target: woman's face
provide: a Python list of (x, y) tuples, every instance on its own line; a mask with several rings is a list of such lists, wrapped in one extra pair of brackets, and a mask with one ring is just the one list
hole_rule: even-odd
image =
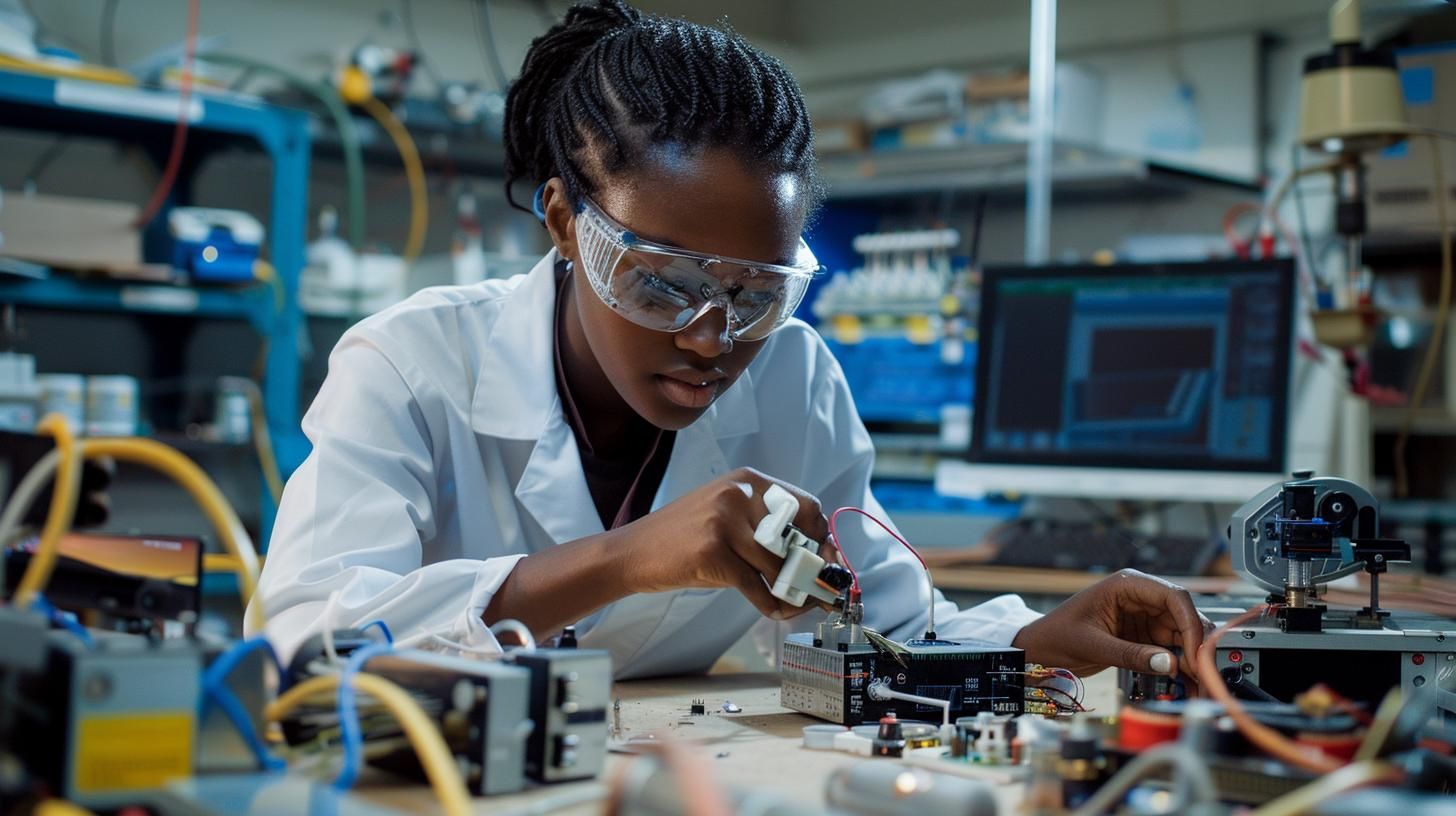
[[(690, 155), (664, 150), (650, 171), (613, 177), (592, 198), (605, 213), (644, 239), (699, 252), (768, 263), (784, 263), (795, 257), (810, 195), (795, 175), (757, 172), (726, 150), (709, 149)], [(726, 315), (715, 307), (676, 334), (637, 326), (600, 300), (583, 274), (573, 275), (575, 311), (595, 362), (623, 400), (638, 415), (657, 427), (674, 430), (690, 425), (737, 379), (763, 347), (763, 342), (729, 341), (725, 332)], [(558, 249), (578, 270), (582, 268), (573, 221), (561, 181), (552, 179), (546, 197), (547, 221)]]

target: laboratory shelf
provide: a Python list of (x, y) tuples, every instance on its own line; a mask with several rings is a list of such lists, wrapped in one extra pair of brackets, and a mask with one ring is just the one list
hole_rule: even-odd
[[(860, 152), (823, 156), (819, 165), (829, 200), (846, 201), (894, 198), (952, 191), (1018, 194), (1024, 191), (1028, 174), (1027, 145), (1019, 143), (1010, 143)], [(1101, 195), (1183, 191), (1191, 184), (1211, 184), (1248, 191), (1259, 189), (1253, 181), (1213, 175), (1099, 149), (1062, 144), (1055, 147), (1051, 183), (1060, 192), (1083, 192)]]
[(245, 320), (262, 334), (270, 333), (279, 313), (270, 286), (261, 285), (233, 288), (206, 288), (154, 283), (89, 280), (58, 276), (41, 279), (10, 279), (0, 275), (0, 302), (36, 308), (193, 316), (211, 318)]
[[(144, 246), (164, 240), (169, 208), (191, 204), (193, 181), (205, 158), (222, 151), (251, 150), (265, 154), (271, 162), (271, 192), (266, 225), (266, 245), (282, 297), (281, 308), (270, 286), (224, 288), (93, 281), (56, 276), (35, 280), (0, 279), (0, 301), (39, 308), (183, 315), (247, 321), (267, 343), (262, 382), (265, 415), (277, 447), (280, 468), (286, 476), (302, 461), (309, 448), (299, 429), (301, 366), (299, 343), (304, 321), (296, 295), (305, 259), (308, 179), (311, 144), (311, 117), (306, 113), (243, 97), (209, 95), (205, 90), (192, 93), (184, 105), (177, 91), (112, 85), (0, 69), (0, 122), (7, 128), (89, 137), (141, 146), (159, 165), (168, 155), (179, 114), (187, 118), (189, 130), (179, 176), (162, 210), (144, 230)], [(265, 520), (259, 544), (266, 542), (275, 509), (266, 497), (260, 515)]]

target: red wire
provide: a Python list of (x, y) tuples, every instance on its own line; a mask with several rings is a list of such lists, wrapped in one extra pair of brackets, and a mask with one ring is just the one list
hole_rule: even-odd
[(886, 524), (875, 516), (860, 508), (854, 507), (841, 507), (833, 512), (830, 517), (829, 524), (830, 536), (841, 556), (854, 579), (853, 587), (856, 593), (860, 590), (857, 574), (849, 563), (836, 533), (836, 521), (840, 514), (847, 512), (859, 514), (872, 521), (903, 546), (919, 561), (923, 569), (928, 573), (928, 567), (918, 551)]
[(198, 30), (199, 0), (188, 0), (188, 15), (185, 45), (184, 69), (181, 81), (178, 102), (178, 117), (169, 154), (163, 173), (148, 202), (134, 223), (134, 227), (142, 228), (154, 218), (162, 207), (176, 182), (186, 145), (188, 130), (188, 114), (195, 63), (195, 55)]
[(831, 515), (828, 523), (830, 539), (839, 555), (840, 559), (851, 574), (853, 580), (852, 587), (852, 594), (857, 597), (860, 593), (859, 581), (857, 573), (850, 562), (843, 548), (839, 542), (836, 530), (836, 521), (839, 515), (845, 508), (840, 508)]

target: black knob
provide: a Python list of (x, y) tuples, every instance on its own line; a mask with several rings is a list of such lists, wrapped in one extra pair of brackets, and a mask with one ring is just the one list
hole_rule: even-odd
[(829, 563), (824, 566), (817, 576), (818, 580), (838, 592), (842, 592), (850, 587), (853, 582), (853, 576), (847, 568), (839, 564)]
[(1301, 470), (1296, 470), (1292, 472), (1292, 479), (1298, 481), (1303, 481), (1311, 479), (1315, 477), (1315, 471), (1310, 469), (1305, 469)]

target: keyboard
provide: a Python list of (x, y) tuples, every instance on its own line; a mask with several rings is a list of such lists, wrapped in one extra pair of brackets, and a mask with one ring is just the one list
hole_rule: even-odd
[(1188, 576), (1204, 574), (1220, 550), (1221, 541), (1213, 537), (1164, 535), (1144, 536), (1122, 529), (1100, 525), (1023, 519), (992, 533), (989, 541), (999, 549), (986, 566), (1061, 569), (1088, 572), (1110, 572), (1125, 568), (1133, 568), (1153, 574)]

